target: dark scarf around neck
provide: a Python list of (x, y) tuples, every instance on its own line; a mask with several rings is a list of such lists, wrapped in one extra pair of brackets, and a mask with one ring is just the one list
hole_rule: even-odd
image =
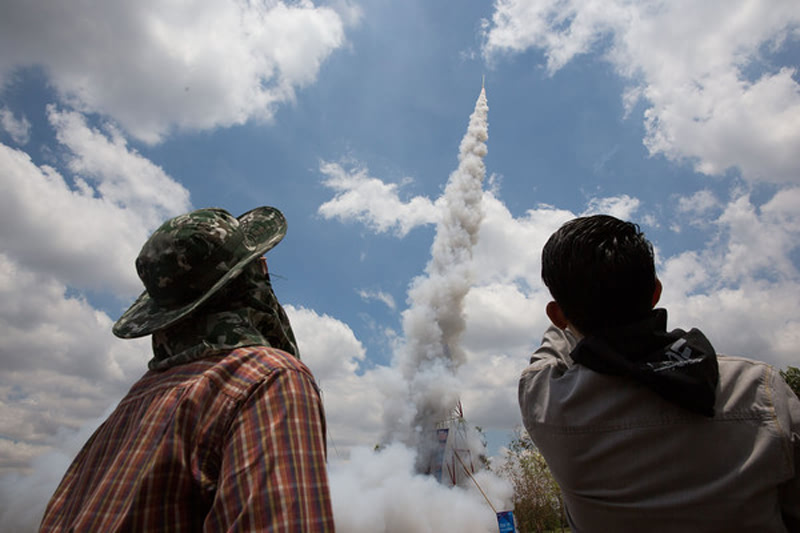
[(718, 364), (715, 350), (703, 333), (694, 328), (688, 332), (678, 329), (666, 332), (667, 314), (664, 309), (655, 309), (647, 318), (633, 324), (601, 330), (583, 338), (570, 355), (575, 362), (600, 373), (628, 377), (645, 385), (667, 400), (680, 406), (708, 417), (714, 417), (715, 392), (719, 377)]

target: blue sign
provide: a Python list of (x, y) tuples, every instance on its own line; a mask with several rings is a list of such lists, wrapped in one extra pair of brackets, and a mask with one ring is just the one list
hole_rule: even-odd
[(497, 517), (499, 529), (499, 533), (515, 533), (516, 531), (513, 513), (513, 511), (503, 511), (497, 513)]

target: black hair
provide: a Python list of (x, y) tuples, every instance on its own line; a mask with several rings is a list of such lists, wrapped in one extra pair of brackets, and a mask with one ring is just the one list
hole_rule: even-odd
[(652, 244), (645, 237), (638, 225), (605, 215), (575, 218), (564, 224), (549, 238), (542, 251), (542, 279), (567, 319), (583, 334), (589, 334), (598, 330), (627, 324), (645, 317), (651, 310), (656, 281)]

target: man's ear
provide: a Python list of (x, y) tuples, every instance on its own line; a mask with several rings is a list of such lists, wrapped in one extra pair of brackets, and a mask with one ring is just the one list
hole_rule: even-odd
[(655, 286), (652, 299), (652, 308), (656, 308), (655, 307), (659, 300), (662, 292), (662, 284), (657, 277), (655, 281)]
[(548, 317), (553, 324), (560, 329), (566, 329), (569, 323), (564, 314), (559, 304), (554, 301), (550, 301), (546, 306), (546, 313)]

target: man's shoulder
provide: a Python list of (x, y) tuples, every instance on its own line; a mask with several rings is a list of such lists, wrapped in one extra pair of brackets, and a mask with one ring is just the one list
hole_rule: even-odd
[(734, 355), (718, 354), (717, 356), (718, 360), (732, 366), (751, 367), (763, 367), (765, 366), (769, 367), (773, 366), (764, 361), (748, 357)]
[(578, 340), (569, 330), (564, 330), (551, 325), (547, 329), (544, 333), (540, 345), (533, 353), (530, 359), (530, 364), (523, 373), (528, 372), (532, 372), (553, 367), (558, 367), (561, 372), (565, 371), (574, 364), (570, 356), (570, 354), (577, 344)]
[(315, 381), (311, 372), (301, 361), (285, 351), (265, 346), (248, 346), (171, 367), (165, 370), (149, 370), (134, 384), (120, 403), (134, 402), (180, 391), (192, 391), (189, 396), (196, 397), (221, 393), (234, 401), (238, 401), (252, 393), (257, 387), (266, 381), (279, 379), (281, 375), (290, 374), (295, 378)]
[(265, 375), (282, 371), (295, 371), (310, 374), (310, 370), (301, 360), (282, 350), (266, 346), (248, 346), (233, 350), (224, 355), (212, 368), (219, 372), (238, 373), (251, 373)]
[(732, 356), (719, 354), (717, 358), (719, 370), (720, 380), (723, 385), (727, 382), (733, 384), (756, 383), (764, 383), (773, 373), (777, 372), (773, 366), (766, 362), (751, 358), (739, 356)]
[[(253, 389), (268, 380), (277, 379), (283, 374), (291, 373), (314, 382), (314, 378), (307, 366), (301, 361), (287, 352), (266, 346), (246, 346), (225, 353), (176, 366), (163, 372), (149, 372), (161, 387), (211, 387), (231, 397), (238, 398), (248, 395)], [(145, 384), (142, 389), (153, 389)]]
[(734, 410), (743, 406), (751, 406), (756, 407), (771, 404), (772, 391), (780, 378), (777, 369), (769, 363), (751, 358), (736, 356), (718, 355), (719, 373), (719, 379), (717, 401), (718, 408), (723, 411)]

